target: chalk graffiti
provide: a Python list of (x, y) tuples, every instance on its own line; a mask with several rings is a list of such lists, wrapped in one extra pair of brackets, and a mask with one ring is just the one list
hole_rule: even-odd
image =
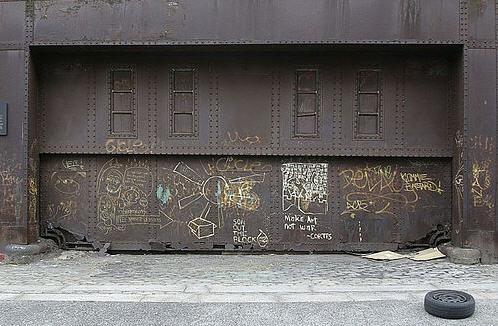
[(455, 136), (455, 141), (457, 160), (456, 162), (457, 170), (454, 177), (453, 182), (455, 188), (457, 208), (458, 220), (454, 228), (457, 235), (460, 231), (463, 224), (463, 212), (462, 210), (464, 194), (464, 171), (463, 148), (464, 139), (463, 141), (463, 135), (460, 130), (457, 130)]
[(265, 232), (260, 229), (258, 235), (254, 236), (248, 235), (248, 231), (246, 229), (246, 220), (238, 218), (240, 219), (233, 219), (233, 243), (238, 244), (256, 244), (262, 248), (266, 247), (269, 241), (268, 237)]
[(156, 196), (157, 198), (163, 205), (166, 204), (171, 197), (171, 193), (169, 188), (164, 188), (162, 184), (159, 184), (157, 188)]
[(29, 222), (32, 223), (36, 223), (38, 207), (38, 186), (36, 181), (34, 177), (30, 176), (28, 180), (29, 180), (28, 185), (28, 190), (29, 198), (28, 202)]
[(16, 224), (16, 221), (20, 219), (22, 215), (23, 191), (23, 180), (21, 172), (22, 168), (21, 164), (8, 160), (2, 160), (0, 163), (0, 216), (2, 216), (2, 224)]
[(228, 157), (222, 157), (217, 159), (213, 159), (212, 161), (207, 163), (207, 169), (210, 174), (215, 174), (219, 172), (221, 173), (226, 172), (269, 172), (273, 169), (270, 164), (264, 164), (260, 161), (255, 161), (247, 159), (241, 158), (235, 158), (230, 156)]
[(328, 175), (328, 163), (287, 163), (282, 165), (281, 169), (282, 173), (282, 207), (284, 212), (289, 210), (292, 207), (296, 207), (302, 214), (326, 214), (328, 210), (328, 191), (327, 187)]
[(157, 185), (156, 196), (164, 213), (181, 223), (185, 223), (193, 236), (199, 239), (204, 239), (214, 236), (217, 229), (224, 227), (227, 213), (241, 216), (247, 213), (257, 211), (261, 205), (261, 199), (255, 187), (265, 182), (265, 172), (256, 170), (265, 166), (261, 163), (255, 164), (245, 159), (236, 160), (230, 157), (224, 157), (204, 161), (200, 160), (200, 168), (195, 167), (191, 163), (179, 162), (171, 169), (163, 168), (160, 176), (161, 182)]
[(82, 159), (71, 159), (65, 158), (57, 162), (55, 170), (49, 170), (49, 184), (51, 191), (50, 200), (47, 204), (45, 215), (47, 219), (53, 226), (57, 226), (70, 219), (74, 224), (78, 219), (80, 212), (79, 203), (81, 198), (82, 184), (87, 176), (87, 173)]
[(332, 240), (332, 233), (320, 232), (318, 231), (319, 225), (319, 221), (318, 217), (309, 215), (291, 214), (284, 214), (284, 230), (295, 230), (300, 231), (304, 233), (306, 237), (312, 240)]
[(494, 208), (495, 204), (494, 203), (492, 191), (492, 174), (490, 170), (491, 160), (474, 160), (472, 167), (472, 176), (473, 178), (471, 187), (471, 191), (473, 198), (473, 207), (483, 207), (487, 208), (491, 213)]
[(147, 148), (144, 142), (138, 139), (108, 139), (105, 144), (106, 152), (112, 154), (142, 154), (147, 152)]
[(206, 205), (204, 210), (200, 217), (198, 217), (188, 222), (188, 226), (192, 234), (194, 235), (199, 239), (201, 239), (213, 236), (215, 233), (216, 224), (202, 217), (207, 217), (211, 208), (209, 205)]
[(51, 181), (57, 191), (63, 194), (68, 195), (73, 195), (78, 196), (80, 192), (81, 188), (80, 184), (76, 178), (73, 172), (69, 171), (54, 171), (51, 176)]
[(485, 136), (481, 135), (474, 135), (476, 136), (471, 136), (469, 139), (469, 145), (470, 149), (478, 149), (484, 152), (489, 153), (493, 153), (495, 148), (494, 141), (494, 137)]
[(254, 144), (259, 143), (261, 142), (261, 138), (258, 136), (248, 136), (242, 137), (237, 130), (233, 132), (227, 131), (227, 136), (228, 140), (225, 140), (224, 143), (226, 145), (236, 143), (246, 143), (250, 145)]
[(77, 203), (71, 199), (66, 201), (62, 201), (56, 204), (49, 204), (48, 207), (49, 220), (60, 221), (67, 219), (76, 217), (77, 213)]
[(400, 172), (397, 167), (393, 167), (390, 165), (378, 165), (371, 167), (367, 164), (365, 168), (347, 169), (340, 172), (340, 176), (342, 176), (343, 188), (347, 190), (344, 197), (345, 201), (345, 208), (341, 215), (346, 214), (353, 214), (357, 212), (365, 212), (377, 214), (383, 214), (396, 215), (396, 211), (401, 207), (414, 209), (420, 197), (420, 193), (426, 192), (427, 193), (432, 192), (441, 195), (444, 191), (440, 181), (432, 177), (425, 173)]
[(429, 177), (424, 173), (400, 173), (401, 178), (404, 182), (406, 192), (407, 191), (422, 191), (437, 192), (439, 195), (443, 192), (440, 181), (436, 181)]
[(76, 172), (80, 171), (84, 171), (84, 167), (83, 160), (81, 159), (73, 159), (71, 160), (67, 159), (63, 159), (62, 162), (62, 166), (67, 170)]
[(119, 231), (124, 231), (128, 225), (157, 225), (162, 229), (174, 221), (168, 216), (160, 211), (151, 214), (150, 203), (152, 195), (152, 174), (148, 165), (144, 162), (130, 159), (122, 163), (116, 159), (111, 159), (104, 164), (100, 170), (97, 181), (98, 200), (97, 209), (97, 215), (100, 222), (97, 226), (107, 233), (112, 230)]

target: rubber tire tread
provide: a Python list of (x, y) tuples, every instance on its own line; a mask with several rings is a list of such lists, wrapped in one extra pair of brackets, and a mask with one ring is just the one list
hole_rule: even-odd
[[(426, 311), (430, 314), (441, 318), (450, 319), (463, 319), (472, 316), (475, 310), (475, 301), (473, 297), (469, 294), (464, 292), (459, 291), (447, 290), (435, 290), (437, 291), (432, 291), (426, 294), (424, 301), (424, 307)], [(449, 303), (436, 300), (432, 297), (435, 293), (439, 293), (442, 292), (448, 292), (457, 293), (467, 298), (467, 301), (463, 303)]]

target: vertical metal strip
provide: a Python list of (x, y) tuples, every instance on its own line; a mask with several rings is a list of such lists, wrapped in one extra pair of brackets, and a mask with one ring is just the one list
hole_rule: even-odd
[[(462, 238), (463, 239), (467, 238), (468, 217), (468, 209), (469, 193), (471, 189), (469, 184), (468, 173), (471, 171), (468, 158), (469, 138), (468, 122), (469, 106), (469, 49), (467, 45), (464, 45), (464, 61), (463, 74), (464, 87), (463, 120), (463, 145), (462, 150), (464, 154), (462, 157), (463, 161), (463, 179), (464, 185), (462, 209), (462, 221), (461, 232), (463, 233)], [(458, 245), (465, 245), (463, 243)]]
[(459, 17), (459, 26), (460, 40), (463, 41), (467, 41), (468, 39), (468, 4), (469, 0), (460, 0)]

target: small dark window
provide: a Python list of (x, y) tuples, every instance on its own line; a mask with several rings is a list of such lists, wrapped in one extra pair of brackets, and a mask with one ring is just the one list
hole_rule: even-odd
[(110, 132), (111, 136), (124, 137), (136, 137), (136, 123), (135, 96), (134, 69), (131, 67), (113, 67), (110, 72)]
[(294, 137), (318, 137), (318, 111), (319, 101), (318, 78), (318, 71), (315, 69), (296, 69), (294, 114)]
[(357, 72), (357, 82), (354, 127), (354, 139), (382, 139), (382, 119), (381, 96), (381, 74), (379, 69), (363, 69)]
[(172, 136), (196, 136), (195, 119), (195, 93), (196, 85), (195, 74), (196, 70), (192, 68), (184, 69), (178, 69), (176, 68), (171, 71), (170, 87), (171, 91), (171, 112), (172, 116), (171, 121), (171, 132)]

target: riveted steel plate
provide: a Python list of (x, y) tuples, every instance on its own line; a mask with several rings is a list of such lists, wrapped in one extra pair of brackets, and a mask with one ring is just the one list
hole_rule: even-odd
[(352, 159), (289, 157), (221, 156), (170, 156), (166, 157), (137, 155), (122, 156), (44, 155), (42, 159), (42, 226), (60, 230), (78, 239), (111, 243), (118, 248), (125, 245), (128, 249), (245, 250), (305, 250), (328, 251), (349, 248), (360, 251), (375, 248), (394, 248), (406, 242), (427, 241), (426, 236), (439, 227), (448, 227), (450, 220), (450, 161), (442, 159)]

